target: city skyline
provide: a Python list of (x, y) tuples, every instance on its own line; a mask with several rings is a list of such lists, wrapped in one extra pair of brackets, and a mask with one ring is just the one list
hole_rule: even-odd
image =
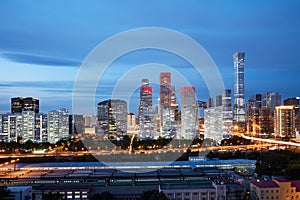
[[(84, 59), (94, 47), (107, 38), (119, 32), (134, 28), (147, 27), (151, 26), (169, 28), (184, 33), (197, 41), (204, 47), (216, 64), (220, 71), (226, 88), (233, 90), (234, 82), (232, 56), (234, 52), (241, 51), (246, 53), (245, 64), (245, 92), (247, 101), (252, 94), (276, 91), (282, 94), (282, 99), (299, 96), (300, 92), (295, 86), (299, 85), (300, 81), (297, 77), (300, 64), (297, 58), (299, 54), (299, 3), (294, 1), (279, 1), (265, 2), (256, 1), (248, 2), (205, 2), (192, 1), (188, 3), (172, 2), (164, 2), (142, 3), (135, 1), (112, 3), (101, 3), (91, 2), (84, 4), (78, 1), (72, 3), (53, 1), (43, 3), (1, 2), (0, 34), (1, 32), (0, 47), (0, 109), (1, 113), (9, 112), (10, 98), (17, 96), (31, 96), (41, 99), (40, 110), (44, 112), (62, 107), (69, 109), (72, 114), (72, 90), (77, 71)], [(185, 66), (185, 70), (188, 75), (192, 75), (193, 71), (188, 63), (169, 53), (151, 50), (145, 50), (140, 52), (133, 52), (119, 58), (108, 71), (108, 75), (103, 79), (107, 80), (106, 90), (102, 94), (97, 93), (95, 105), (102, 100), (108, 99), (107, 94), (111, 90), (111, 86), (123, 73), (140, 64), (152, 62), (164, 63), (171, 67)], [(189, 76), (189, 82), (197, 88), (198, 100), (206, 100), (209, 96), (204, 82), (200, 76)], [(139, 101), (132, 101), (129, 112), (137, 112), (137, 105), (133, 111), (132, 106)], [(153, 88), (154, 93), (158, 94), (157, 88)], [(151, 77), (140, 77), (147, 78), (151, 81)], [(167, 15), (165, 9), (170, 11)], [(138, 98), (138, 87), (136, 95)]]

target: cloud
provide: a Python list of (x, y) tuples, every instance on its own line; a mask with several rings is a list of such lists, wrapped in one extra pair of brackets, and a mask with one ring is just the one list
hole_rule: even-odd
[(11, 87), (26, 88), (30, 87), (39, 88), (60, 88), (58, 89), (65, 88), (72, 88), (73, 86), (73, 81), (9, 81), (5, 82), (0, 82), (0, 88), (3, 87)]
[(56, 66), (62, 66), (77, 67), (81, 65), (81, 63), (77, 61), (65, 59), (51, 57), (36, 55), (29, 54), (15, 53), (2, 53), (1, 56), (10, 61), (18, 63), (32, 64), (37, 65)]

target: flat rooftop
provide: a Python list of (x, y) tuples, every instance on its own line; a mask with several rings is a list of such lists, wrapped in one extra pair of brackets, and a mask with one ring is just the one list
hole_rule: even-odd
[[(97, 162), (56, 162), (34, 163), (16, 163), (16, 169), (23, 169), (37, 170), (46, 169), (50, 170), (57, 169), (61, 170), (74, 169), (88, 170), (95, 169), (123, 169), (128, 171), (141, 172), (149, 171), (154, 169), (167, 168), (201, 168), (205, 167), (210, 168), (210, 167), (225, 168), (232, 168), (238, 166), (243, 166), (248, 167), (250, 166), (255, 167), (256, 160), (242, 159), (231, 159), (227, 160), (217, 160), (195, 161), (197, 162), (191, 161), (185, 161), (163, 162), (111, 162), (107, 163)], [(13, 169), (14, 165), (11, 164), (6, 166), (3, 170), (8, 169)]]

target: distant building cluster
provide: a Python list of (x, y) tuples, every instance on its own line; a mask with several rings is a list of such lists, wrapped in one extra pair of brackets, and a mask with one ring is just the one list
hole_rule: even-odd
[(11, 99), (11, 113), (5, 114), (0, 114), (0, 140), (8, 142), (16, 142), (21, 140), (24, 142), (30, 140), (37, 143), (43, 142), (47, 142), (54, 143), (62, 139), (67, 139), (69, 136), (69, 113), (67, 109), (61, 109), (50, 111), (49, 110), (48, 114), (39, 113), (39, 99), (34, 98), (30, 97), (17, 97)]
[(153, 100), (153, 89), (149, 83), (149, 79), (142, 79), (142, 83), (140, 87), (140, 102), (137, 116), (132, 113), (128, 113), (127, 108), (127, 102), (123, 100), (117, 99), (106, 100), (98, 103), (98, 133), (101, 134), (107, 135), (109, 139), (120, 138), (127, 134), (133, 134), (141, 140), (164, 138), (194, 139), (194, 138), (199, 136), (198, 123), (198, 105), (196, 97), (196, 91), (195, 87), (183, 87), (181, 90), (181, 107), (180, 118), (179, 115), (179, 107), (176, 100), (175, 88), (171, 83), (171, 72), (162, 72), (160, 75), (160, 91), (158, 105), (154, 107)]
[[(244, 80), (245, 52), (237, 52), (233, 54), (234, 76), (234, 86), (233, 95), (230, 89), (226, 89), (218, 96), (208, 98), (206, 102), (197, 100), (196, 89), (193, 85), (180, 88), (180, 98), (177, 99), (174, 85), (172, 85), (170, 72), (160, 72), (159, 77), (159, 97), (158, 102), (153, 103), (153, 95), (154, 91), (148, 78), (141, 80), (138, 110), (136, 114), (128, 112), (128, 103), (121, 99), (110, 99), (97, 103), (97, 116), (72, 115), (65, 109), (50, 111), (46, 114), (39, 113), (39, 99), (30, 97), (17, 97), (11, 99), (11, 113), (0, 115), (0, 140), (10, 142), (21, 140), (23, 141), (31, 140), (35, 142), (47, 142), (54, 143), (62, 139), (66, 139), (72, 134), (98, 135), (108, 139), (121, 139), (126, 135), (132, 135), (141, 140), (164, 138), (170, 139), (174, 138), (191, 140), (195, 138), (210, 138), (219, 143), (224, 139), (230, 138), (233, 134), (245, 133), (250, 136), (265, 138), (273, 138), (281, 140), (300, 140), (300, 126), (299, 97), (285, 99), (282, 105), (281, 94), (277, 92), (269, 92), (258, 94), (253, 94), (247, 102), (245, 98), (245, 85)], [(203, 109), (204, 117), (199, 117), (199, 109)]]

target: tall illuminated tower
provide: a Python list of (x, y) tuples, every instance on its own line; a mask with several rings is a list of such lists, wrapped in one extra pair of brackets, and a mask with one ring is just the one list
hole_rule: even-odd
[(139, 115), (142, 115), (144, 110), (146, 110), (150, 108), (152, 108), (152, 88), (149, 84), (149, 80), (147, 79), (142, 79), (142, 86), (140, 88), (140, 100)]
[(170, 107), (171, 105), (172, 90), (171, 83), (171, 73), (169, 72), (164, 72), (160, 73), (160, 106), (163, 107)]
[(140, 97), (139, 116), (140, 133), (139, 138), (142, 139), (147, 139), (154, 138), (156, 130), (156, 126), (155, 115), (154, 111), (152, 107), (152, 92), (153, 92), (152, 88), (149, 84), (149, 80), (147, 79), (142, 79), (142, 85), (140, 88)]
[(245, 53), (243, 52), (237, 52), (233, 55), (234, 71), (234, 115), (233, 120), (235, 125), (238, 125), (239, 129), (244, 129), (246, 119), (245, 116), (245, 101), (244, 82), (244, 63)]

